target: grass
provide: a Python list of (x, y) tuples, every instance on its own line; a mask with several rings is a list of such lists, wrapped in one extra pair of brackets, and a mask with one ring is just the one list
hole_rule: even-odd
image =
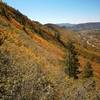
[[(65, 60), (64, 56), (65, 56), (67, 51), (63, 46), (59, 46), (57, 39), (53, 38), (49, 40), (46, 39), (34, 32), (29, 27), (25, 27), (26, 31), (23, 29), (23, 25), (14, 19), (13, 18), (9, 21), (3, 16), (0, 15), (0, 33), (5, 39), (0, 47), (1, 54), (2, 52), (5, 57), (10, 57), (10, 67), (14, 68), (15, 72), (12, 72), (12, 77), (7, 76), (9, 77), (5, 80), (7, 80), (7, 84), (6, 86), (4, 81), (4, 87), (3, 87), (5, 90), (5, 86), (9, 87), (11, 89), (7, 89), (8, 93), (7, 95), (10, 95), (10, 97), (2, 96), (4, 100), (13, 97), (13, 100), (16, 99), (22, 100), (24, 99), (31, 100), (35, 97), (35, 100), (41, 100), (39, 99), (46, 100), (64, 100), (62, 99), (74, 100), (77, 98), (86, 98), (87, 100), (91, 99), (96, 97), (93, 97), (99, 94), (95, 91), (97, 90), (92, 91), (94, 88), (94, 86), (91, 90), (91, 91), (87, 91), (88, 86), (84, 90), (84, 85), (94, 81), (91, 79), (88, 80), (80, 78), (77, 80), (70, 79), (64, 72)], [(42, 30), (45, 29), (44, 33), (50, 34), (49, 35), (49, 37), (54, 37), (55, 33), (55, 31), (43, 26), (36, 24), (38, 25), (34, 26), (34, 27), (38, 29), (37, 26), (42, 28)], [(63, 34), (61, 38), (63, 41), (63, 38), (65, 42), (70, 38), (74, 37), (75, 35), (73, 37), (73, 33), (68, 32), (67, 36), (65, 30), (60, 30), (65, 33)], [(95, 61), (93, 65), (94, 69), (97, 74), (100, 73), (98, 68), (99, 68), (97, 63)], [(80, 60), (82, 67), (87, 59), (81, 56)], [(86, 52), (81, 52), (85, 55), (86, 55), (90, 53), (90, 55), (94, 53), (84, 50)], [(98, 84), (100, 83), (99, 78), (98, 79), (96, 75), (96, 81)], [(14, 14), (13, 13), (13, 9), (9, 8), (10, 13)], [(3, 63), (1, 67), (0, 65), (0, 70), (4, 67)], [(20, 87), (19, 92), (17, 92), (18, 87)], [(2, 63), (2, 60), (0, 60), (0, 63)], [(5, 68), (10, 68), (6, 66)], [(16, 74), (17, 70), (19, 72)], [(35, 25), (36, 23), (31, 24)], [(84, 92), (86, 93), (84, 95), (83, 91)], [(80, 95), (80, 96), (77, 95), (81, 94)], [(49, 32), (47, 31), (50, 30)], [(0, 95), (1, 96), (1, 92)]]

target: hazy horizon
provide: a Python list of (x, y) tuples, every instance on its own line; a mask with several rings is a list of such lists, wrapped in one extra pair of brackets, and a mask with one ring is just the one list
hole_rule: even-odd
[(42, 23), (42, 24), (51, 23), (68, 23), (75, 24), (91, 22), (100, 22), (100, 8), (99, 3), (100, 5), (100, 0), (79, 0), (75, 1), (71, 0), (29, 0), (31, 1), (25, 0), (27, 1), (23, 0), (4, 0), (4, 2), (5, 2), (9, 5), (15, 8), (16, 9), (17, 9), (27, 16), (32, 20), (38, 21)]

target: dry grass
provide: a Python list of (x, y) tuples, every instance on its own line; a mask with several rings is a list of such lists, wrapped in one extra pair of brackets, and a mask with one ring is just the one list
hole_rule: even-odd
[[(78, 97), (78, 92), (79, 93), (83, 96), (79, 96), (80, 97), (84, 96), (87, 97), (87, 100), (90, 98), (86, 96), (96, 96), (96, 90), (87, 92), (87, 86), (85, 90), (84, 88), (84, 84), (89, 84), (89, 81), (92, 82), (94, 81), (92, 80), (85, 80), (81, 79), (77, 80), (69, 79), (66, 74), (65, 76), (64, 69), (65, 64), (63, 61), (65, 60), (64, 57), (67, 51), (66, 50), (63, 46), (61, 47), (56, 43), (57, 41), (56, 39), (49, 41), (45, 39), (41, 36), (36, 33), (31, 31), (33, 30), (28, 27), (24, 26), (14, 19), (11, 19), (9, 22), (5, 17), (0, 16), (0, 33), (4, 38), (3, 44), (0, 47), (0, 51), (5, 55), (9, 57), (11, 57), (12, 62), (10, 65), (16, 69), (20, 72), (22, 78), (21, 83), (22, 87), (20, 91), (22, 95), (21, 97), (19, 94), (18, 94), (15, 100), (20, 99), (18, 100), (22, 100), (22, 96), (24, 99), (31, 100), (33, 99), (31, 98), (38, 98), (32, 100), (61, 100), (65, 99), (66, 100), (68, 97), (68, 100), (76, 100), (74, 99)], [(93, 65), (93, 67), (97, 76), (99, 77), (100, 75), (99, 66), (100, 65), (94, 62)], [(67, 41), (66, 38), (67, 36), (67, 39), (71, 38), (72, 34), (72, 32), (70, 36), (70, 31), (65, 37), (65, 32), (64, 34), (61, 39), (64, 39), (65, 43)], [(80, 57), (80, 61), (82, 68), (85, 63), (87, 59)], [(53, 30), (49, 32), (48, 31), (49, 29), (47, 30), (44, 30), (46, 35), (46, 33), (49, 34), (51, 36), (55, 35)], [(12, 83), (13, 83), (19, 79), (20, 78), (16, 78), (16, 80), (14, 81), (10, 79)], [(9, 8), (9, 12), (13, 14), (11, 8)], [(35, 27), (36, 22), (34, 25), (35, 28), (36, 26), (40, 27), (41, 25), (36, 25)], [(83, 94), (84, 90), (86, 92), (85, 95)], [(98, 85), (99, 83), (100, 81), (98, 80), (97, 79)], [(47, 90), (45, 91), (44, 92), (44, 87)], [(12, 84), (7, 84), (7, 86), (11, 85)], [(47, 27), (45, 28), (42, 26), (44, 29), (48, 28)], [(65, 30), (61, 30), (64, 32), (66, 31)], [(40, 91), (37, 90), (39, 87)], [(15, 73), (12, 74), (15, 75)], [(100, 87), (99, 86), (99, 85), (96, 86)], [(12, 87), (11, 90), (13, 89)], [(73, 97), (72, 95), (73, 93)]]

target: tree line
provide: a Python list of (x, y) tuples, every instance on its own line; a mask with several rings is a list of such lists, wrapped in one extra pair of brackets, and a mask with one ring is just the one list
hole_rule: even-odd
[[(78, 74), (82, 71), (79, 70), (80, 65), (78, 57), (78, 53), (73, 43), (74, 42), (69, 41), (66, 46), (68, 52), (67, 57), (66, 63), (65, 72), (69, 77), (74, 77), (72, 78), (77, 79), (78, 78)], [(93, 77), (93, 69), (91, 63), (88, 61), (87, 61), (85, 66), (84, 67), (82, 72), (82, 76), (85, 78)]]

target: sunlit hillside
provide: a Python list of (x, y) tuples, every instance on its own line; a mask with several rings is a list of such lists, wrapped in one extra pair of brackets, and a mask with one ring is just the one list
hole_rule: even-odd
[[(42, 25), (41, 23), (35, 21), (31, 21), (28, 17), (24, 15), (20, 12), (11, 7), (6, 4), (0, 2), (0, 100), (99, 100), (100, 98), (100, 67), (100, 52), (94, 46), (94, 50), (90, 45), (86, 45), (81, 38), (80, 34), (71, 30), (65, 29), (58, 26), (54, 26), (53, 24)], [(69, 78), (69, 77), (65, 72), (66, 60), (68, 55), (68, 51), (66, 47), (66, 45), (68, 41), (72, 41), (74, 44), (79, 55), (78, 58), (79, 58), (80, 66), (80, 72), (78, 76), (78, 79)], [(87, 61), (89, 61), (92, 63), (94, 76), (89, 78), (82, 78), (82, 71), (84, 66)]]

